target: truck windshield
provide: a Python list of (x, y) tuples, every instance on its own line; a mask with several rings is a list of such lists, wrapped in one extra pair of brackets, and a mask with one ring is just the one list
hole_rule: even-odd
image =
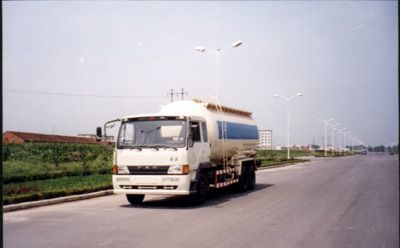
[(158, 120), (129, 120), (122, 123), (119, 133), (117, 147), (119, 149), (135, 148), (139, 149), (144, 148), (174, 148), (172, 149), (180, 148), (185, 146), (186, 128), (186, 120), (180, 120), (174, 119), (162, 120), (156, 119)]

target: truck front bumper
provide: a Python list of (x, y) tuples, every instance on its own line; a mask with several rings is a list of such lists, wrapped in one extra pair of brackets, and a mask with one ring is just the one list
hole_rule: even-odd
[(166, 195), (190, 195), (190, 186), (191, 180), (190, 175), (136, 175), (134, 176), (130, 175), (112, 175), (114, 193), (131, 194), (143, 194)]

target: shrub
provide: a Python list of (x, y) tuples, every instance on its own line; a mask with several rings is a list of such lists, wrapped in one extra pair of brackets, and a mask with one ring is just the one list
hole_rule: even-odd
[(77, 162), (83, 159), (90, 161), (96, 160), (99, 156), (111, 157), (112, 153), (112, 148), (98, 144), (72, 144), (50, 143), (25, 143), (23, 144), (3, 144), (2, 154), (3, 156), (3, 161), (25, 161), (51, 163), (57, 165), (60, 163), (71, 162)]

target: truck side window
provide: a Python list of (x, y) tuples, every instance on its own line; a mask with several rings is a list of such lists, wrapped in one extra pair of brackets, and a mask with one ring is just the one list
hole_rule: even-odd
[(194, 142), (198, 142), (201, 141), (200, 131), (200, 127), (199, 122), (192, 122), (191, 125), (191, 130), (192, 138)]
[(203, 138), (203, 142), (208, 142), (208, 138), (207, 131), (206, 123), (205, 122), (201, 122), (201, 129)]

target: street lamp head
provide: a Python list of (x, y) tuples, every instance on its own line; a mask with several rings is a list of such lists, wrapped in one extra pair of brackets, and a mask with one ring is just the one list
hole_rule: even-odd
[(280, 97), (280, 95), (278, 94), (273, 94), (274, 97)]
[(200, 52), (205, 52), (206, 50), (206, 48), (202, 47), (196, 47), (195, 49)]
[(303, 95), (305, 93), (301, 92), (299, 93), (297, 93), (296, 96), (299, 97)]
[(239, 46), (244, 42), (240, 41), (236, 41), (232, 43), (232, 47), (234, 47), (234, 48)]

